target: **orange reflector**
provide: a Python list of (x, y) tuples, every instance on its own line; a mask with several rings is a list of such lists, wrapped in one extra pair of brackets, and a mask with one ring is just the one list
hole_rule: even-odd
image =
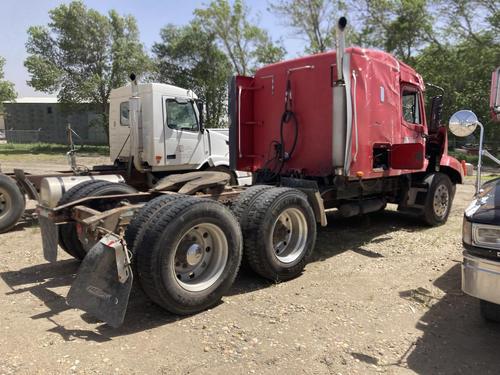
[(362, 178), (364, 176), (364, 172), (362, 171), (358, 171), (357, 170), (356, 175), (358, 178)]
[(161, 155), (156, 155), (155, 159), (156, 157), (156, 162), (159, 163), (161, 161), (162, 157)]

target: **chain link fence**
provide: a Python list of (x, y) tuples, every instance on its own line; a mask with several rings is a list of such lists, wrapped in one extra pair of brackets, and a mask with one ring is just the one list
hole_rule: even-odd
[[(4, 131), (5, 135), (5, 141), (10, 144), (48, 143), (55, 144), (67, 144), (68, 142), (67, 129), (56, 132), (52, 130), (36, 129), (38, 130), (25, 130), (7, 129)], [(90, 129), (92, 130), (81, 129), (84, 131), (78, 131), (79, 129), (76, 132), (78, 135), (74, 142), (81, 145), (108, 145), (107, 137), (101, 129)]]
[(5, 131), (7, 143), (37, 143), (41, 142), (42, 129), (34, 130), (14, 130), (10, 129)]

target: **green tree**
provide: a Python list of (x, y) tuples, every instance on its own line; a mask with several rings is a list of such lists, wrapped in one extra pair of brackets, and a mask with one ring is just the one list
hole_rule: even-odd
[(4, 79), (4, 71), (5, 59), (0, 56), (0, 113), (4, 112), (3, 111), (3, 106), (2, 102), (15, 100), (17, 95), (15, 91), (13, 83)]
[(235, 72), (240, 75), (246, 75), (254, 71), (259, 64), (269, 64), (283, 59), (285, 51), (281, 44), (272, 40), (267, 32), (249, 21), (249, 9), (242, 0), (235, 0), (232, 7), (228, 0), (214, 0), (209, 5), (202, 9), (196, 9), (194, 13), (198, 21), (208, 33), (214, 34), (226, 54), (233, 65)]
[(443, 37), (452, 43), (455, 43), (466, 38), (474, 40), (477, 44), (485, 41), (479, 34), (490, 33), (496, 41), (500, 41), (500, 4), (498, 0), (436, 0), (435, 12), (446, 20), (444, 30), (445, 34)]
[(186, 26), (180, 27), (172, 25), (165, 26), (160, 32), (161, 42), (153, 44), (153, 52), (156, 58), (155, 62), (157, 73), (156, 80), (193, 90), (206, 104), (206, 127), (221, 127), (225, 125), (226, 102), (228, 77), (231, 75), (232, 67), (227, 57), (218, 47), (215, 40), (215, 35), (204, 31), (198, 23), (194, 22)]
[(283, 23), (296, 33), (304, 36), (308, 44), (306, 45), (305, 52), (312, 53), (325, 52), (328, 48), (332, 48), (334, 44), (336, 23), (340, 15), (340, 11), (345, 10), (344, 2), (339, 0), (276, 0), (270, 4), (269, 9), (283, 20)]
[(58, 99), (64, 103), (92, 102), (97, 104), (103, 119), (102, 124), (108, 135), (107, 119), (109, 110), (108, 100), (111, 89), (121, 86), (126, 83), (128, 75), (132, 72), (139, 74), (147, 71), (149, 62), (139, 38), (139, 34), (135, 19), (131, 16), (121, 16), (113, 10), (106, 16), (92, 9), (88, 9), (81, 1), (74, 1), (69, 4), (60, 5), (49, 12), (50, 21), (47, 26), (33, 26), (28, 29), (28, 41), (26, 46), (29, 56), (24, 63), (31, 77), (28, 84), (37, 90), (50, 93), (58, 92)]
[(361, 18), (363, 25), (361, 33), (364, 37), (363, 42), (369, 45), (382, 48), (388, 52), (392, 53), (406, 63), (412, 63), (414, 57), (420, 49), (425, 47), (429, 41), (436, 41), (434, 37), (432, 25), (432, 17), (429, 11), (427, 0), (365, 0), (359, 3), (365, 8)]
[(490, 121), (489, 108), (489, 100), (491, 77), (491, 73), (498, 65), (500, 61), (500, 45), (489, 32), (477, 32), (474, 37), (470, 36), (453, 45), (444, 45), (437, 47), (434, 43), (424, 49), (416, 58), (414, 66), (423, 77), (425, 81), (439, 85), (445, 89), (443, 118), (448, 119), (456, 111), (460, 109), (470, 109), (476, 113), (485, 126), (486, 134), (486, 140), (494, 141), (500, 138), (500, 131), (498, 124), (494, 124)]

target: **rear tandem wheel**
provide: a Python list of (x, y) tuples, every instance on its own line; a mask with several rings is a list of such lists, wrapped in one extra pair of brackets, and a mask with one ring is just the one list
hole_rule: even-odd
[(271, 188), (259, 195), (247, 208), (247, 213), (240, 218), (240, 223), (242, 227), (244, 240), (244, 256), (246, 261), (257, 274), (273, 281), (283, 281), (296, 277), (301, 274), (314, 248), (316, 239), (316, 223), (314, 213), (305, 194), (296, 189), (288, 188)]
[(150, 220), (143, 222), (134, 244), (136, 266), (139, 281), (146, 294), (158, 305), (175, 314), (186, 315), (199, 312), (217, 304), (233, 283), (240, 265), (242, 253), (242, 237), (240, 228), (236, 219), (228, 209), (218, 202), (189, 196), (177, 198), (174, 202), (159, 209)]

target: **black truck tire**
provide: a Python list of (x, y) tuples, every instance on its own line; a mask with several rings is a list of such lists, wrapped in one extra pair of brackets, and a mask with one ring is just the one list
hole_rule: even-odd
[(493, 322), (500, 323), (500, 305), (484, 300), (480, 300), (480, 311), (481, 315), (485, 320)]
[(455, 190), (455, 188), (448, 176), (442, 173), (434, 173), (425, 179), (428, 183), (429, 188), (425, 198), (423, 213), (422, 218), (427, 225), (432, 226), (438, 226), (443, 224), (447, 221), (451, 208)]
[[(106, 181), (90, 180), (89, 181), (85, 181), (71, 188), (63, 195), (58, 203), (59, 206), (65, 204), (87, 197), (94, 196), (102, 196), (118, 194), (128, 194), (138, 192), (130, 186), (123, 183), (114, 183)], [(86, 250), (78, 237), (77, 231), (77, 227), (75, 223), (66, 223), (68, 224), (63, 224), (58, 227), (59, 244), (64, 251), (75, 258), (82, 260), (85, 256), (87, 251)]]
[(305, 194), (296, 189), (288, 188), (272, 188), (259, 195), (241, 224), (244, 229), (243, 233), (244, 241), (244, 256), (246, 261), (255, 272), (263, 277), (273, 281), (282, 281), (294, 278), (301, 274), (314, 248), (317, 234), (315, 216)]
[[(248, 224), (247, 216), (249, 209), (255, 202), (258, 197), (263, 193), (273, 187), (269, 185), (253, 185), (242, 192), (234, 202), (231, 207), (232, 212), (236, 217), (241, 227), (242, 233), (246, 233), (247, 228), (243, 227)], [(251, 268), (248, 263), (244, 255), (239, 269), (246, 271), (251, 271)]]
[(162, 208), (185, 196), (180, 194), (168, 194), (156, 197), (148, 202), (136, 212), (126, 229), (125, 234), (125, 240), (128, 248), (134, 255), (135, 242), (137, 238), (142, 237), (139, 235), (141, 228), (147, 227), (147, 223), (152, 219), (156, 219), (156, 213)]
[(0, 233), (6, 232), (16, 225), (23, 214), (25, 209), (25, 198), (15, 181), (6, 175), (0, 174)]
[[(261, 194), (270, 189), (274, 186), (266, 185), (255, 185), (248, 188), (241, 193), (235, 201), (232, 206), (232, 210), (234, 214), (240, 223), (240, 225), (246, 224), (247, 222), (246, 216), (247, 216), (249, 208), (254, 204), (256, 200)], [(243, 232), (246, 230), (242, 227)]]
[(241, 231), (237, 221), (231, 212), (218, 202), (192, 197), (182, 197), (171, 204), (162, 208), (156, 212), (155, 219), (143, 224), (142, 241), (136, 241), (135, 248), (136, 265), (138, 272), (138, 278), (143, 289), (152, 301), (174, 314), (187, 315), (199, 312), (217, 304), (233, 283), (238, 271), (242, 254), (242, 240)]

